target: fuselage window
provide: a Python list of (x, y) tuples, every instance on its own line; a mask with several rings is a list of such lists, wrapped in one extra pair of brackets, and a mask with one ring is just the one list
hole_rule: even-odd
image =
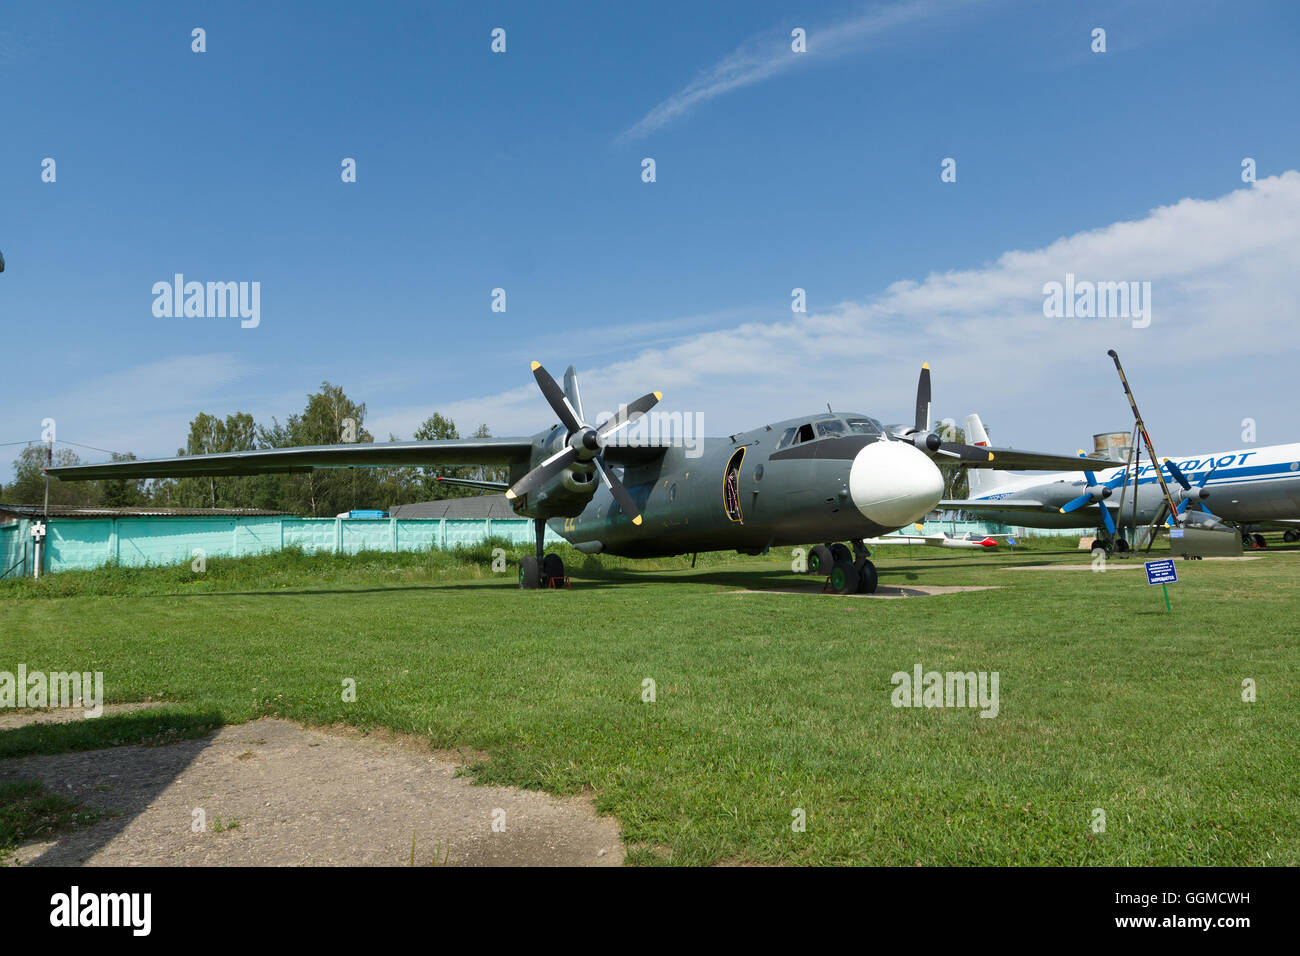
[(831, 419), (829, 420), (820, 420), (816, 424), (819, 437), (840, 436), (846, 434), (846, 428), (843, 422), (837, 419)]
[(874, 420), (867, 418), (853, 418), (848, 420), (848, 426), (854, 433), (868, 435), (878, 435), (882, 433), (883, 429), (879, 423)]

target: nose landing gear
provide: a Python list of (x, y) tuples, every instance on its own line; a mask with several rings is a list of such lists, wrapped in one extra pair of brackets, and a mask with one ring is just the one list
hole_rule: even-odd
[(827, 574), (827, 582), (824, 591), (828, 593), (846, 594), (855, 593), (874, 593), (878, 586), (878, 571), (869, 558), (869, 551), (861, 540), (853, 541), (853, 551), (841, 543), (818, 545), (811, 550), (808, 562), (808, 574)]

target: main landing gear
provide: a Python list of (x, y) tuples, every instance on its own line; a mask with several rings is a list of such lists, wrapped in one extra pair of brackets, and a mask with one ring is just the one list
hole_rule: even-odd
[(544, 547), (545, 523), (544, 519), (535, 519), (536, 556), (531, 555), (523, 557), (520, 561), (519, 572), (519, 589), (560, 588), (572, 587), (566, 574), (562, 559), (554, 553), (543, 555)]
[(859, 593), (874, 593), (878, 586), (878, 571), (869, 559), (869, 553), (863, 541), (853, 541), (853, 551), (840, 542), (814, 546), (808, 556), (808, 574), (827, 576), (827, 590), (840, 594)]

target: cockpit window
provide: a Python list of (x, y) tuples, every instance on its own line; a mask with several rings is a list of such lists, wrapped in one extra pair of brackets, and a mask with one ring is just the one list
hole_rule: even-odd
[(811, 424), (804, 424), (799, 427), (794, 443), (796, 444), (813, 441), (814, 439), (813, 429)]
[(879, 435), (883, 433), (883, 428), (879, 422), (869, 418), (851, 418), (847, 420), (848, 426), (855, 434), (872, 435)]
[(799, 428), (793, 426), (786, 429), (776, 447), (779, 450), (791, 445)]
[(838, 436), (846, 434), (846, 426), (841, 420), (837, 419), (817, 420), (816, 426), (819, 437)]

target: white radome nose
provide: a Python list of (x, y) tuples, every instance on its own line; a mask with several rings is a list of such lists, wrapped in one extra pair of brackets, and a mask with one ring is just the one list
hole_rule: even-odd
[(942, 497), (943, 479), (939, 470), (927, 456), (912, 445), (901, 441), (880, 440), (867, 445), (858, 452), (851, 466), (849, 482), (850, 495), (856, 507), (868, 519), (884, 527), (899, 528), (919, 519), (935, 507)]

